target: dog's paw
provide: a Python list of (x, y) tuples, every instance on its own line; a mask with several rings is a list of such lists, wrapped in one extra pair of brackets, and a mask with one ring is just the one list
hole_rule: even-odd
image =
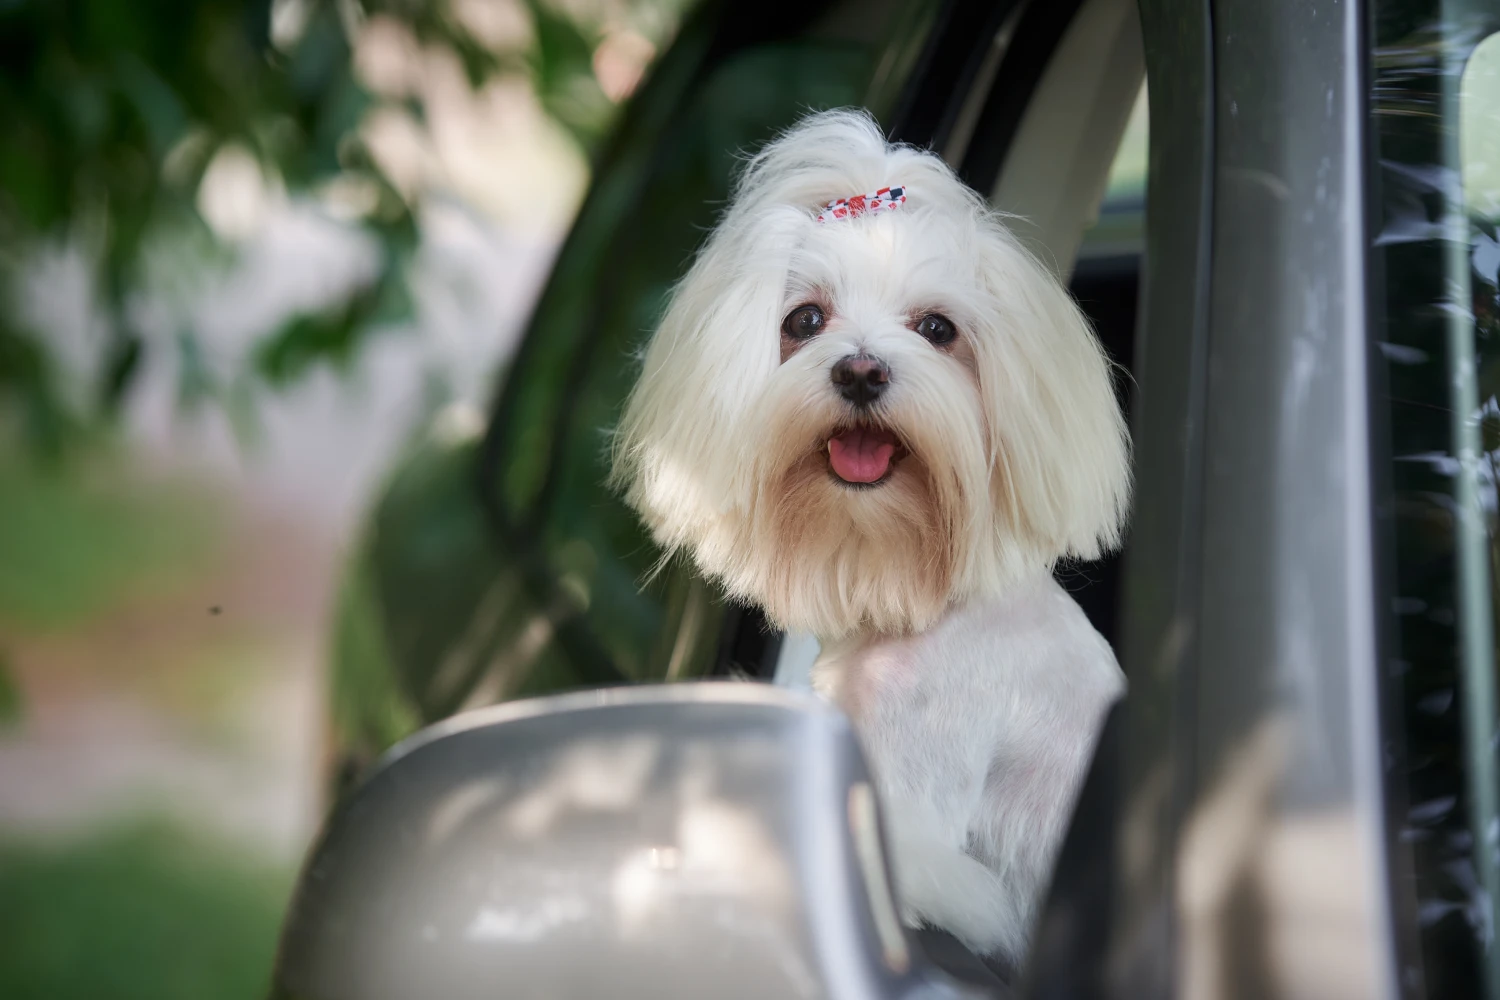
[(895, 844), (894, 862), (903, 919), (908, 926), (929, 926), (950, 932), (974, 953), (1014, 959), (1024, 952), (1027, 934), (1026, 901), (1018, 898), (986, 866), (964, 852), (931, 843), (915, 844), (909, 842)]
[(1003, 893), (982, 894), (971, 886), (962, 893), (943, 900), (936, 900), (919, 908), (913, 907), (911, 912), (924, 924), (948, 931), (976, 955), (998, 957), (1013, 961), (1024, 953), (1027, 934), (1021, 914), (1006, 903)]

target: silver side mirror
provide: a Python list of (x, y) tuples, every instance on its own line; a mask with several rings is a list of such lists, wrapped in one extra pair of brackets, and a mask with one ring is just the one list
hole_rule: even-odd
[(706, 683), (589, 692), (501, 705), (435, 725), (397, 747), (330, 818), (304, 869), (285, 927), (272, 990), (275, 1000), (413, 1000), (746, 998), (923, 998), (980, 996), (925, 963), (898, 921), (872, 788), (848, 724), (837, 712), (805, 694), (752, 684)]

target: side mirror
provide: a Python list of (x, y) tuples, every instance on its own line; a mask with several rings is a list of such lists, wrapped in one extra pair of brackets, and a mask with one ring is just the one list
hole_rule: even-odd
[(897, 919), (872, 786), (848, 724), (837, 712), (807, 695), (743, 682), (611, 689), (507, 704), (437, 724), (396, 747), (330, 817), (303, 871), (284, 930), (273, 983), (274, 1000), (493, 1000), (500, 997), (572, 998), (922, 998), (983, 996), (926, 964)]

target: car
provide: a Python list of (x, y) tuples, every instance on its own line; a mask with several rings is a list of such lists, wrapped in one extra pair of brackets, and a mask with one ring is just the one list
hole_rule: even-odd
[[(775, 633), (755, 608), (733, 605), (683, 563), (665, 564), (632, 513), (604, 485), (609, 431), (633, 378), (633, 356), (726, 196), (736, 159), (812, 108), (863, 105), (899, 140), (937, 149), (1066, 279), (1119, 368), (1135, 441), (1136, 501), (1124, 556), (1058, 572), (1118, 653), (1131, 689), (1105, 725), (1019, 989), (1031, 997), (1500, 997), (1494, 906), (1500, 895), (1500, 778), (1496, 762), (1497, 505), (1493, 455), (1500, 442), (1500, 247), (1495, 233), (1500, 91), (1472, 85), (1472, 64), (1495, 64), (1496, 0), (897, 0), (743, 4), (710, 0), (695, 8), (623, 115), (479, 437), (438, 424), (396, 469), (347, 576), (335, 629), (332, 789), (348, 808), (391, 764), (373, 764), (400, 739), (464, 711), (569, 690), (735, 677), (796, 688), (817, 650), (810, 637)], [(969, 959), (936, 942), (932, 957), (961, 977)]]

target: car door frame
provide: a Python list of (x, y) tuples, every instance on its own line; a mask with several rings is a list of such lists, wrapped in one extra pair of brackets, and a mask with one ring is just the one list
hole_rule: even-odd
[[(1106, 895), (1059, 870), (1025, 995), (1124, 998), (1215, 995), (1395, 997), (1398, 984), (1379, 729), (1383, 568), (1378, 557), (1371, 387), (1368, 90), (1367, 5), (1238, 4), (1191, 0), (1140, 0), (1151, 100), (1146, 269), (1137, 349), (1139, 389), (1133, 420), (1138, 488), (1126, 570), (1123, 659), (1132, 690), (1106, 730), (1079, 816), (1106, 802), (1105, 817), (1072, 832), (1064, 857), (1109, 857)], [(1307, 933), (1315, 918), (1335, 922), (1343, 963), (1312, 953)], [(1083, 929), (1058, 922), (1066, 913), (1086, 914)], [(1299, 863), (1317, 876), (1298, 883)]]

